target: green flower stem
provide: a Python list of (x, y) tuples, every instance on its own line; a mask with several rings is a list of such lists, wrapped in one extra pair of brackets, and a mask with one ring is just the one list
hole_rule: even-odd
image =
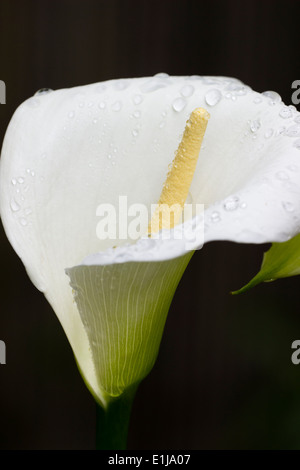
[(127, 440), (130, 418), (133, 401), (137, 388), (137, 384), (127, 390), (119, 397), (111, 401), (106, 409), (104, 409), (97, 403), (96, 439), (96, 450), (124, 450), (127, 446)]

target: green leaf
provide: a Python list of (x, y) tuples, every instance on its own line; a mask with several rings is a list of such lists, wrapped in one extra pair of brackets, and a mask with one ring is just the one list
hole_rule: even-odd
[(278, 279), (298, 275), (300, 274), (300, 234), (291, 239), (282, 243), (273, 243), (271, 248), (264, 254), (262, 265), (260, 270), (258, 273), (250, 282), (240, 289), (232, 293), (237, 294), (242, 293), (262, 282), (269, 282)]

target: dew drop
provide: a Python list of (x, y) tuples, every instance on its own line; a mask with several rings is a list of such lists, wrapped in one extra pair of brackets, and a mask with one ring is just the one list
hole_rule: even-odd
[(23, 177), (19, 177), (17, 180), (17, 181), (19, 184), (23, 184), (24, 182), (24, 178)]
[(161, 123), (160, 121), (159, 128), (161, 129), (165, 126), (165, 122), (163, 120)]
[(126, 89), (129, 85), (129, 81), (121, 80), (119, 80), (115, 82), (113, 86), (114, 86), (115, 89), (120, 91)]
[[(144, 93), (149, 93), (158, 90), (158, 89), (166, 87), (166, 83), (163, 81), (159, 79), (150, 79), (142, 85), (141, 84), (140, 90)], [(158, 77), (157, 77), (155, 78), (160, 78)]]
[(211, 222), (215, 223), (220, 221), (221, 219), (220, 215), (218, 211), (214, 211), (211, 215), (210, 219), (211, 221)]
[(103, 101), (101, 101), (98, 105), (99, 108), (103, 110), (104, 108), (105, 110), (106, 105), (107, 104)]
[(134, 104), (136, 105), (140, 105), (138, 104), (142, 103), (143, 99), (142, 95), (138, 94), (137, 94), (135, 95), (134, 95), (132, 99)]
[(213, 90), (209, 90), (205, 95), (205, 102), (210, 106), (214, 106), (218, 103), (219, 103), (222, 98), (222, 96), (221, 92), (217, 89), (211, 89)]
[(256, 96), (258, 97), (254, 98), (253, 103), (258, 104), (262, 102), (262, 98), (260, 96)]
[(298, 166), (293, 164), (289, 165), (288, 164), (287, 169), (289, 169), (291, 171), (298, 171)]
[(95, 89), (96, 93), (103, 93), (106, 89), (107, 88), (105, 84), (99, 84), (101, 85), (97, 85)]
[(174, 100), (172, 104), (173, 109), (177, 112), (181, 112), (185, 107), (187, 105), (187, 101), (183, 98), (179, 97)]
[(272, 137), (274, 133), (274, 130), (272, 128), (268, 128), (270, 129), (267, 129), (264, 135), (265, 138), (268, 139)]
[(260, 120), (255, 120), (250, 122), (250, 129), (252, 133), (253, 133), (257, 132), (260, 128), (261, 127), (261, 123)]
[(279, 116), (283, 118), (284, 119), (290, 118), (292, 115), (292, 110), (288, 107), (286, 106), (282, 108), (279, 114)]
[(277, 92), (273, 91), (266, 91), (261, 94), (269, 98), (270, 98), (271, 101), (275, 103), (274, 104), (281, 101), (281, 97)]
[(20, 218), (19, 220), (21, 225), (24, 227), (27, 226), (28, 223), (26, 219), (24, 218)]
[(300, 150), (300, 139), (297, 139), (293, 144), (294, 147)]
[(16, 212), (20, 210), (20, 206), (13, 197), (10, 202), (10, 207), (13, 212)]
[(121, 101), (117, 101), (113, 103), (111, 107), (112, 110), (116, 112), (120, 111), (122, 107), (122, 103)]
[(245, 202), (241, 202), (239, 207), (242, 209), (246, 209), (247, 207), (247, 203)]
[(190, 85), (186, 85), (182, 87), (180, 91), (181, 95), (186, 98), (192, 96), (194, 92), (195, 89), (194, 86)]
[(294, 212), (295, 208), (294, 210), (294, 205), (290, 202), (283, 201), (282, 204), (283, 207), (286, 212)]
[(93, 124), (97, 124), (98, 120), (99, 119), (94, 118), (93, 120)]
[(239, 204), (239, 198), (236, 196), (228, 199), (224, 204), (224, 209), (227, 211), (233, 211), (237, 209)]
[(75, 114), (75, 112), (74, 111), (70, 111), (68, 114), (68, 116), (70, 119), (74, 118)]
[(278, 171), (276, 174), (276, 178), (282, 181), (285, 181), (289, 179), (289, 175), (284, 171)]
[(16, 185), (17, 183), (17, 181), (14, 177), (11, 181), (12, 185)]
[(300, 136), (300, 125), (297, 125), (297, 124), (290, 127), (286, 130), (285, 135), (292, 137), (296, 137)]
[(135, 110), (137, 111), (134, 111), (133, 115), (135, 118), (139, 118), (141, 116), (141, 112), (139, 110)]
[(135, 137), (137, 137), (139, 133), (140, 132), (136, 129), (135, 129), (132, 131), (132, 135)]
[(286, 128), (287, 127), (283, 126), (279, 128), (277, 132), (278, 135), (281, 135), (285, 133), (286, 129)]
[(34, 96), (43, 95), (47, 94), (53, 91), (52, 89), (48, 88), (42, 88), (38, 90), (34, 95)]
[(169, 78), (169, 74), (162, 72), (155, 74), (154, 77), (163, 78)]

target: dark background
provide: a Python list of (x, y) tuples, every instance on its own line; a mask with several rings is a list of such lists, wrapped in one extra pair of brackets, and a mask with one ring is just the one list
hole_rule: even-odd
[[(180, 284), (171, 307), (158, 361), (148, 378), (141, 384), (134, 406), (129, 438), (129, 449), (300, 449), (300, 368), (291, 363), (291, 342), (300, 338), (299, 293), (300, 281), (298, 277), (256, 287), (253, 291), (238, 297), (231, 296), (229, 292), (245, 284), (259, 268), (262, 254), (267, 247), (218, 242), (209, 244), (195, 254)], [(38, 89), (45, 87), (56, 89), (121, 77), (146, 76), (161, 72), (177, 75), (225, 75), (237, 77), (258, 91), (277, 90), (287, 104), (291, 104), (291, 83), (300, 77), (299, 21), (300, 1), (245, 1), (119, 0), (0, 0), (0, 77), (7, 85), (7, 105), (0, 105), (0, 142), (15, 108)], [(69, 345), (57, 319), (44, 298), (31, 284), (20, 261), (10, 246), (1, 227), (0, 240), (0, 339), (5, 341), (7, 349), (7, 365), (0, 365), (0, 449), (94, 449), (95, 405), (78, 372)]]

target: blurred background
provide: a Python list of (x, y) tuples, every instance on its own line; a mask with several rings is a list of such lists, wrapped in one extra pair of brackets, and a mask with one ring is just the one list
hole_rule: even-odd
[[(229, 293), (246, 283), (259, 269), (263, 252), (269, 247), (217, 242), (207, 245), (195, 254), (177, 290), (169, 315), (158, 360), (152, 372), (140, 386), (134, 405), (129, 437), (129, 449), (300, 449), (300, 367), (291, 363), (291, 343), (300, 337), (300, 281), (298, 277), (259, 286), (246, 294), (234, 297)], [(109, 79), (151, 75), (161, 72), (177, 75), (223, 75), (237, 77), (258, 91), (277, 90), (287, 104), (291, 104), (291, 82), (300, 78), (299, 21), (300, 1), (252, 0), (246, 1), (154, 0), (0, 0), (0, 79), (5, 81), (7, 88), (6, 105), (0, 105), (0, 143), (12, 115), (18, 105), (40, 88), (49, 87), (54, 89), (86, 84)], [(1, 270), (0, 275), (0, 339), (6, 342), (8, 364), (0, 366), (0, 449), (93, 449), (95, 434), (95, 405), (78, 372), (69, 344), (55, 315), (42, 295), (31, 284), (21, 263), (9, 244), (1, 226), (0, 239)]]

